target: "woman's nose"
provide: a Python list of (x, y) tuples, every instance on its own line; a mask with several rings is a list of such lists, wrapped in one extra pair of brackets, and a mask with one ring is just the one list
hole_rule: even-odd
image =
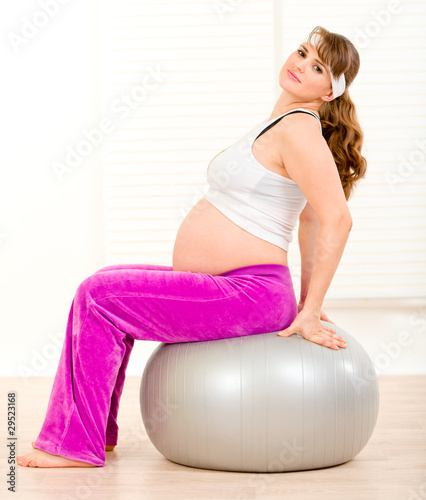
[(305, 61), (298, 60), (296, 63), (296, 68), (301, 72), (303, 72), (305, 68)]

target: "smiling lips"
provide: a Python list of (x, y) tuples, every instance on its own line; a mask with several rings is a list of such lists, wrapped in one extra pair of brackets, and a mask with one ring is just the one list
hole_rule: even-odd
[(289, 70), (288, 69), (288, 74), (291, 79), (299, 83), (301, 83), (299, 79), (296, 76), (296, 75)]

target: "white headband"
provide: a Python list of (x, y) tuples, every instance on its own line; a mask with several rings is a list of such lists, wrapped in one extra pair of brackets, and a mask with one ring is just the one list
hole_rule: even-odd
[(331, 72), (331, 69), (329, 68), (330, 72), (332, 85), (333, 95), (333, 99), (334, 99), (340, 96), (344, 93), (346, 87), (346, 83), (344, 74), (342, 73), (338, 79), (335, 78)]
[[(332, 73), (331, 70), (330, 66), (328, 66), (330, 73), (332, 85), (333, 95), (333, 100), (338, 97), (342, 95), (344, 93), (346, 86), (346, 82), (344, 74), (342, 73), (339, 78), (336, 79)], [(320, 39), (320, 34), (316, 33), (312, 36), (311, 41), (315, 47), (317, 45), (316, 41)]]

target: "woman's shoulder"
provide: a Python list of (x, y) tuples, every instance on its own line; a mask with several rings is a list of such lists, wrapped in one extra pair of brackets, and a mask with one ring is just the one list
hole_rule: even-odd
[(316, 118), (309, 113), (293, 113), (287, 116), (284, 124), (280, 127), (278, 136), (278, 149), (280, 156), (284, 162), (288, 155), (297, 155), (300, 159), (310, 157), (315, 157), (322, 154), (328, 154), (329, 148), (327, 143), (322, 134), (322, 129)]
[(313, 138), (322, 138), (322, 128), (319, 116), (315, 113), (307, 109), (306, 112), (292, 112), (284, 116), (284, 119), (281, 119), (277, 125), (277, 129), (279, 132), (279, 140), (281, 141), (285, 139), (302, 141), (305, 145), (309, 145), (309, 141)]
[(298, 108), (291, 111), (284, 115), (285, 120), (280, 120), (285, 123), (294, 125), (295, 124), (300, 124), (304, 126), (312, 125), (317, 130), (322, 130), (320, 116), (314, 111), (302, 108)]

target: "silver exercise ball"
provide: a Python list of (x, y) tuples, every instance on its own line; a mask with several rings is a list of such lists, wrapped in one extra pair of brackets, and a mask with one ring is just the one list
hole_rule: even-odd
[(336, 351), (307, 341), (297, 334), (284, 339), (274, 332), (220, 340), (159, 345), (149, 358), (142, 377), (140, 392), (141, 413), (148, 436), (159, 452), (173, 462), (199, 468), (229, 471), (262, 472), (277, 472), (316, 469), (341, 464), (351, 459), (363, 449), (372, 434), (377, 419), (379, 398), (377, 377), (371, 360), (357, 340), (335, 325), (331, 325), (347, 342), (347, 348)]

